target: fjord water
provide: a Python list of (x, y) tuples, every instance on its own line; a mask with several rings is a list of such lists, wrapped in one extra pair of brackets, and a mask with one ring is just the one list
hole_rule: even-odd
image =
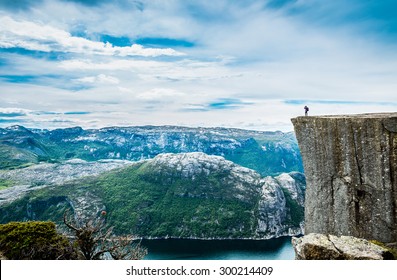
[(148, 249), (148, 254), (144, 260), (291, 260), (295, 257), (293, 248), (291, 244), (291, 237), (279, 237), (281, 238), (266, 240), (203, 240), (181, 239), (142, 240), (142, 245)]

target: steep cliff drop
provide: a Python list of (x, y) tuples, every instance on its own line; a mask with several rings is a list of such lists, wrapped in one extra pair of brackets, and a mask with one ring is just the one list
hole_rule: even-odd
[(397, 242), (397, 113), (380, 113), (374, 114), (297, 117), (292, 120), (303, 160), (307, 184), (305, 206), (305, 234), (314, 233), (332, 234), (337, 236), (346, 235), (369, 239), (374, 239), (384, 242)]

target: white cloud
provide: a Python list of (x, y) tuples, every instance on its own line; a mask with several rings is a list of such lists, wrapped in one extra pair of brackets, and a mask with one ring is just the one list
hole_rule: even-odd
[(25, 21), (17, 21), (7, 15), (0, 17), (0, 48), (22, 48), (30, 50), (48, 52), (53, 51), (100, 55), (113, 56), (141, 56), (146, 57), (169, 56), (180, 56), (185, 54), (169, 48), (145, 48), (138, 44), (132, 44), (131, 46), (123, 47), (114, 46), (110, 43), (96, 42), (80, 37), (73, 36), (69, 33), (63, 30), (46, 25), (24, 20)]
[(137, 97), (138, 99), (147, 100), (157, 100), (157, 101), (166, 99), (167, 100), (185, 96), (185, 94), (176, 90), (167, 88), (155, 88), (148, 91), (138, 94)]
[(84, 83), (95, 84), (97, 83), (102, 84), (119, 84), (120, 82), (121, 81), (117, 78), (109, 75), (101, 74), (100, 74), (96, 76), (89, 76), (77, 79), (74, 80), (80, 83)]
[(27, 115), (32, 113), (32, 110), (29, 110), (21, 108), (9, 108), (11, 107), (1, 108), (0, 106), (0, 116), (22, 116)]
[(108, 71), (117, 70), (122, 70), (141, 69), (139, 70), (148, 69), (155, 69), (162, 68), (166, 67), (167, 63), (147, 60), (135, 60), (115, 59), (108, 61), (93, 61), (89, 59), (70, 59), (72, 60), (67, 60), (59, 62), (59, 67), (68, 70), (72, 71), (79, 70), (110, 70)]
[(233, 71), (224, 65), (224, 61), (205, 61), (187, 59), (176, 61), (164, 62), (164, 61), (121, 59), (115, 59), (108, 61), (94, 61), (87, 59), (73, 59), (71, 60), (66, 60), (59, 63), (60, 68), (70, 71), (86, 70), (99, 71), (117, 71), (130, 71), (136, 73), (141, 79), (149, 81), (158, 80), (169, 80), (174, 81), (178, 80), (191, 81), (205, 81), (203, 80), (213, 81), (221, 79), (231, 79), (243, 77), (243, 73)]

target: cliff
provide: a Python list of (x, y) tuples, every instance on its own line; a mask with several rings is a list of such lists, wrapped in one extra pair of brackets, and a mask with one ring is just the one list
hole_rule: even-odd
[(337, 236), (346, 235), (369, 239), (374, 239), (384, 242), (392, 242), (397, 240), (397, 113), (300, 117), (292, 119), (303, 161), (307, 184), (305, 206), (305, 234), (314, 233), (332, 234)]

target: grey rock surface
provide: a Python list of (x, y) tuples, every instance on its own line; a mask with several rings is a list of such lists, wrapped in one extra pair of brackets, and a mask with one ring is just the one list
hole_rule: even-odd
[(258, 220), (258, 232), (268, 232), (268, 235), (278, 236), (287, 235), (292, 236), (304, 233), (304, 225), (303, 216), (301, 222), (297, 225), (292, 226), (287, 223), (288, 218), (295, 209), (291, 210), (291, 205), (287, 204), (286, 194), (289, 194), (291, 198), (295, 203), (303, 208), (304, 202), (304, 191), (305, 187), (300, 180), (291, 177), (297, 174), (294, 173), (283, 173), (276, 177), (272, 177), (268, 176), (261, 181), (262, 185), (260, 198), (258, 206), (259, 219)]
[(318, 233), (353, 236), (368, 239), (374, 239), (384, 242), (397, 241), (397, 113), (378, 114), (300, 117), (292, 119), (303, 160), (307, 184), (305, 207), (305, 234)]
[(312, 233), (299, 238), (293, 236), (292, 241), (296, 255), (296, 259), (301, 260), (385, 260), (383, 259), (389, 260), (394, 259), (393, 255), (387, 250), (366, 240), (350, 236), (343, 236), (339, 237), (332, 235), (328, 235)]
[(11, 170), (0, 170), (0, 179), (9, 180), (13, 182), (14, 186), (0, 190), (0, 206), (17, 199), (30, 192), (56, 184), (61, 184), (68, 181), (88, 176), (94, 176), (110, 170), (127, 166), (134, 164), (133, 162), (122, 160), (104, 160), (93, 162), (89, 162), (77, 159), (73, 159), (60, 163), (43, 163), (19, 169)]

